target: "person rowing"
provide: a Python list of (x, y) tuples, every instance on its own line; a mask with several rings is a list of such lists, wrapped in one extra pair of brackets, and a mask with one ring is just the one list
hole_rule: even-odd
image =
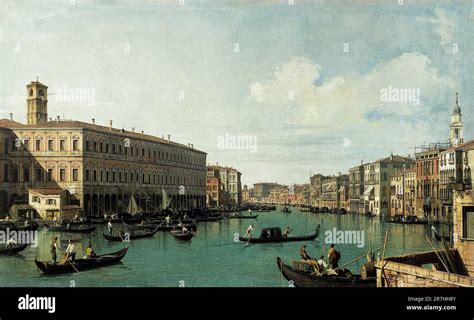
[(112, 221), (110, 218), (107, 225), (108, 230), (108, 234), (111, 235), (112, 235), (113, 229)]
[(57, 260), (57, 255), (56, 250), (58, 250), (57, 242), (58, 238), (59, 237), (54, 237), (51, 242), (50, 245), (50, 251), (52, 258), (52, 263), (55, 264)]
[(246, 233), (244, 237), (247, 238), (247, 237), (250, 238), (252, 237), (252, 231), (256, 230), (254, 229), (255, 225), (253, 224), (251, 224), (247, 229)]
[(288, 238), (288, 236), (292, 231), (292, 229), (290, 227), (286, 227), (283, 232), (282, 235), (283, 238)]
[(72, 241), (73, 240), (69, 239), (68, 244), (68, 245), (65, 252), (64, 251), (64, 256), (62, 262), (61, 262), (62, 264), (66, 263), (67, 260), (69, 260), (73, 262), (75, 261), (75, 246)]
[(306, 250), (306, 245), (303, 245), (300, 249), (300, 255), (303, 260), (312, 260), (312, 259), (308, 254)]

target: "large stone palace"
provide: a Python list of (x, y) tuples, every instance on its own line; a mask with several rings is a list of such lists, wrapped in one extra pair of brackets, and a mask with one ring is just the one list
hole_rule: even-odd
[(46, 194), (64, 190), (69, 205), (80, 206), (86, 215), (97, 215), (107, 212), (125, 210), (132, 194), (142, 211), (151, 211), (161, 206), (163, 193), (171, 197), (171, 207), (186, 209), (204, 207), (206, 202), (206, 153), (195, 149), (192, 144), (185, 145), (176, 143), (168, 139), (155, 137), (144, 133), (113, 128), (111, 120), (108, 126), (96, 125), (94, 119), (89, 123), (78, 121), (48, 118), (48, 101), (47, 86), (35, 80), (27, 85), (27, 125), (8, 119), (0, 119), (0, 215), (6, 213), (13, 204), (28, 201), (29, 190)]

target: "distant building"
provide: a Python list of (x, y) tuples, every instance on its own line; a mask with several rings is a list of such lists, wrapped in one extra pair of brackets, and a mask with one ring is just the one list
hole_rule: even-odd
[(310, 185), (308, 184), (295, 184), (291, 186), (290, 186), (289, 190), (288, 203), (295, 204), (304, 205), (308, 205), (309, 203), (309, 193)]
[(322, 207), (322, 184), (326, 177), (320, 174), (316, 174), (316, 175), (311, 176), (310, 181), (309, 200), (311, 205), (315, 207)]
[[(242, 204), (242, 196), (241, 173), (237, 170), (231, 167), (220, 166), (217, 164), (215, 165), (211, 165), (207, 167), (208, 177), (208, 183), (207, 187), (208, 199), (212, 200), (208, 202), (208, 205), (213, 206), (209, 203), (213, 203), (218, 206), (237, 206)], [(217, 183), (219, 192), (213, 189), (216, 188)], [(213, 195), (217, 195), (218, 199), (214, 198)]]
[(363, 192), (364, 194), (364, 165), (361, 161), (361, 164), (357, 166), (350, 169), (349, 172), (349, 211), (354, 212), (361, 213), (365, 213)]
[(336, 176), (328, 177), (322, 182), (322, 196), (321, 207), (326, 207), (334, 209), (338, 208), (342, 208), (348, 205), (348, 189), (349, 179), (348, 175), (341, 175)]
[(254, 184), (254, 196), (257, 202), (263, 202), (267, 201), (265, 199), (269, 198), (270, 194), (270, 193), (273, 189), (277, 189), (281, 187), (281, 185), (277, 183), (267, 182), (260, 182)]
[(221, 201), (221, 191), (220, 170), (216, 168), (208, 168), (207, 172), (206, 189), (207, 199), (206, 203), (207, 207), (216, 207), (220, 205)]
[(404, 157), (391, 154), (390, 157), (384, 158), (364, 165), (364, 183), (365, 187), (364, 194), (364, 212), (371, 212), (378, 215), (382, 214), (387, 215), (390, 213), (390, 182), (390, 176), (398, 170), (405, 170), (410, 168), (414, 165), (414, 161), (409, 157)]
[(416, 195), (415, 191), (416, 177), (416, 173), (414, 167), (404, 171), (403, 177), (404, 181), (404, 215), (415, 215), (415, 207)]
[(391, 216), (403, 214), (404, 216), (404, 171), (398, 171), (393, 173), (390, 177), (390, 214)]

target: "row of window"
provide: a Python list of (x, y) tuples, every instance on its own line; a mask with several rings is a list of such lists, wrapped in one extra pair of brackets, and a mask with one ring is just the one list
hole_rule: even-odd
[[(112, 172), (101, 170), (85, 170), (85, 181), (99, 182), (126, 183), (139, 182), (145, 184), (171, 184), (198, 185), (203, 184), (205, 179), (168, 175), (138, 173), (118, 172), (112, 171)], [(55, 181), (64, 182), (68, 181), (67, 176), (67, 170), (63, 168), (59, 168), (59, 176), (57, 180), (55, 176), (55, 171), (53, 168), (49, 168), (45, 171), (41, 168), (36, 168), (32, 178), (29, 168), (23, 168), (23, 182), (40, 182), (44, 181), (51, 182)], [(10, 169), (9, 165), (4, 165), (4, 182), (20, 182), (19, 172), (17, 168)], [(79, 181), (79, 169), (72, 169), (72, 175), (71, 180), (75, 182)]]

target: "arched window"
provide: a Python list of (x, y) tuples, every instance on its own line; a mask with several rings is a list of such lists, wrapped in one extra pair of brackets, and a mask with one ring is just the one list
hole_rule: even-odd
[(43, 89), (40, 89), (39, 92), (39, 96), (42, 96), (43, 98), (44, 94)]
[(33, 96), (34, 92), (33, 93), (33, 89), (30, 89), (29, 94), (30, 97)]

